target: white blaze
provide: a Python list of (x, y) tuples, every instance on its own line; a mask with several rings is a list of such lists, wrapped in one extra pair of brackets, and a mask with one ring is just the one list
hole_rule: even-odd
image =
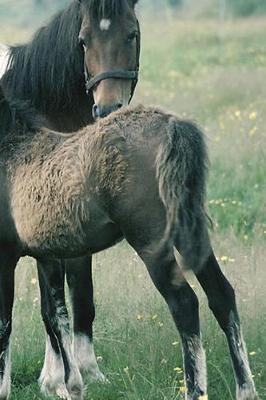
[(111, 20), (109, 19), (102, 19), (100, 22), (100, 30), (104, 31), (108, 31), (111, 25)]

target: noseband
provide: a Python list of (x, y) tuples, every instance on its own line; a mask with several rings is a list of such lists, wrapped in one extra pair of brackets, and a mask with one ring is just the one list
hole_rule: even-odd
[(139, 76), (139, 69), (140, 47), (140, 34), (139, 23), (138, 25), (138, 33), (136, 39), (137, 43), (136, 64), (136, 70), (123, 70), (121, 69), (103, 72), (93, 76), (90, 75), (87, 68), (85, 57), (84, 58), (84, 70), (85, 82), (86, 94), (89, 95), (89, 92), (98, 84), (103, 80), (112, 79), (131, 80), (132, 82), (131, 89), (131, 93), (129, 101), (129, 104), (134, 94), (135, 88), (137, 84)]

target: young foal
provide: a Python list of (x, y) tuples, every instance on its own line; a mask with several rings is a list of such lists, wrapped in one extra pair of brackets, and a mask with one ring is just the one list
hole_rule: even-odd
[[(178, 249), (187, 267), (193, 269), (208, 296), (211, 307), (220, 325), (227, 335), (237, 383), (237, 400), (255, 400), (257, 396), (250, 370), (235, 303), (234, 292), (220, 270), (209, 243), (204, 205), (207, 156), (202, 133), (196, 126), (157, 109), (140, 107), (121, 110), (94, 125), (85, 128), (75, 135), (67, 135), (40, 128), (32, 112), (23, 106), (11, 106), (3, 99), (0, 106), (0, 136), (2, 140), (0, 150), (0, 176), (1, 180), (0, 209), (0, 399), (7, 399), (10, 391), (10, 353), (9, 346), (14, 288), (14, 274), (16, 263), (21, 256), (30, 255), (40, 260), (44, 257), (50, 259), (82, 256), (88, 252), (92, 254), (110, 247), (125, 238), (137, 252), (144, 262), (154, 283), (167, 302), (181, 337), (188, 400), (197, 400), (207, 394), (206, 363), (200, 333), (197, 297), (183, 276), (174, 256), (174, 246)], [(69, 327), (63, 310), (56, 308), (55, 316), (47, 326), (49, 337), (57, 346), (57, 385), (54, 390), (62, 399), (82, 399), (82, 380), (73, 356), (68, 333)], [(50, 306), (54, 307), (58, 300), (56, 291), (51, 291), (53, 301)]]

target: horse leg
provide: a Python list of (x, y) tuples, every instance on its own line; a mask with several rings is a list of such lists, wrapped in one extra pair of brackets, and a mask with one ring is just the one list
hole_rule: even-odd
[(241, 329), (240, 321), (236, 305), (235, 294), (233, 288), (223, 274), (213, 253), (212, 253), (201, 270), (196, 274), (199, 281), (208, 298), (210, 308), (214, 314), (220, 326), (226, 335), (229, 347), (233, 365), (237, 388), (236, 393), (236, 400), (253, 400), (258, 399), (248, 360), (246, 348)]
[(14, 297), (14, 277), (15, 267), (19, 257), (13, 254), (15, 253), (0, 250), (0, 400), (5, 400), (9, 397), (11, 385), (11, 373), (10, 348), (10, 338), (12, 327), (12, 312)]
[(47, 334), (46, 339), (46, 348), (44, 365), (39, 379), (42, 393), (48, 396), (52, 395), (56, 395), (63, 399), (75, 399), (80, 400), (83, 396), (83, 385), (82, 380), (72, 349), (70, 332), (68, 314), (65, 302), (64, 283), (64, 268), (61, 261), (44, 261), (38, 260), (37, 264), (41, 296), (41, 311)]
[(97, 361), (94, 351), (93, 342), (93, 323), (95, 316), (95, 310), (93, 298), (92, 264), (92, 259), (90, 255), (82, 258), (72, 259), (66, 261), (66, 273), (72, 304), (73, 314), (74, 342), (73, 340), (74, 354), (80, 371), (87, 373), (92, 380), (106, 382), (106, 379), (100, 370)]
[(165, 299), (167, 303), (181, 338), (183, 354), (184, 368), (184, 372), (187, 390), (186, 399), (191, 400), (195, 400), (207, 394), (207, 377), (205, 353), (202, 344), (200, 331), (199, 312), (199, 306), (197, 296), (185, 279), (177, 263), (172, 249), (155, 258), (149, 251), (137, 251), (143, 260), (156, 287)]

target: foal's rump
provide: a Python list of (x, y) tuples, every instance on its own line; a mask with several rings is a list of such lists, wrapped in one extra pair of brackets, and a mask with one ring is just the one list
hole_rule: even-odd
[[(208, 159), (203, 133), (196, 125), (189, 121), (185, 121), (156, 109), (144, 108), (128, 113), (128, 120), (124, 121), (127, 133), (127, 145), (125, 157), (130, 160), (130, 166), (125, 182), (126, 194), (122, 193), (122, 207), (119, 203), (119, 221), (124, 227), (126, 237), (136, 247), (147, 246), (148, 251), (154, 251), (157, 246), (158, 257), (163, 247), (176, 246), (183, 257), (185, 266), (194, 270), (198, 269), (209, 255), (210, 249), (207, 228), (207, 219), (204, 206), (205, 200), (205, 190)], [(151, 244), (152, 250), (148, 248)], [(138, 120), (136, 117), (139, 111)]]

